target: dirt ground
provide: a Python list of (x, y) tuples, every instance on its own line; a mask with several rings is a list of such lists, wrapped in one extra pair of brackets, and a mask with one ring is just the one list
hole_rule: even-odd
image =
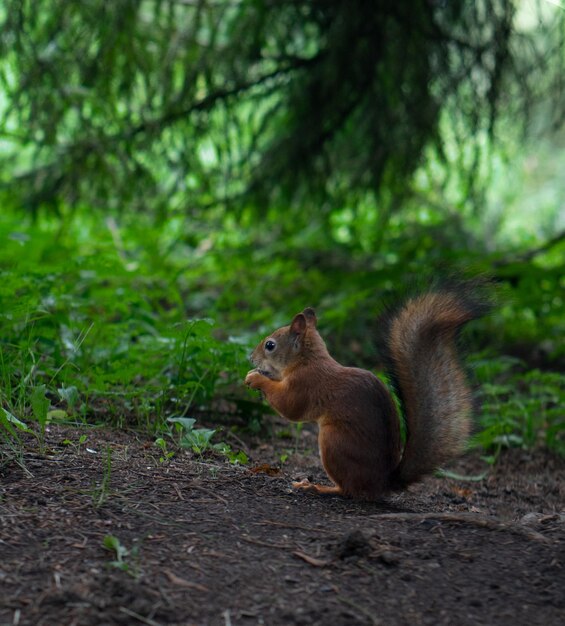
[[(565, 623), (565, 461), (544, 452), (507, 451), (486, 478), (473, 482), (434, 477), (382, 503), (359, 502), (290, 491), (292, 478), (324, 479), (314, 451), (316, 435), (307, 429), (301, 435), (302, 454), (291, 455), (279, 471), (279, 444), (244, 442), (252, 461), (245, 467), (231, 465), (222, 457), (202, 459), (184, 451), (163, 464), (153, 443), (130, 433), (89, 429), (86, 443), (78, 443), (82, 431), (53, 426), (47, 434), (47, 452), (39, 456), (36, 443), (25, 451), (22, 465), (8, 459), (0, 468), (0, 625), (50, 626), (157, 625), (405, 625), (423, 624), (548, 625)], [(486, 467), (476, 456), (463, 459), (452, 469), (463, 474), (476, 474)], [(118, 564), (116, 554), (103, 546), (106, 536), (114, 536), (126, 551)]]

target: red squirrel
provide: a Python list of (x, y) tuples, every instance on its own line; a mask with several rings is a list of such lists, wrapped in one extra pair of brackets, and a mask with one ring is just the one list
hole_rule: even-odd
[(310, 483), (307, 479), (293, 484), (294, 488), (324, 494), (338, 494), (349, 497), (375, 500), (394, 490), (402, 489), (438, 468), (463, 451), (471, 428), (472, 402), (470, 389), (457, 355), (456, 336), (459, 327), (485, 313), (485, 303), (475, 296), (469, 284), (453, 288), (439, 288), (411, 298), (385, 316), (382, 322), (384, 358), (404, 414), (406, 426), (406, 442), (402, 451), (399, 418), (392, 395), (384, 383), (367, 370), (343, 366), (333, 359), (317, 330), (317, 319), (313, 308), (307, 308), (295, 316), (290, 324), (275, 331), (260, 342), (250, 357), (255, 368), (246, 375), (245, 385), (263, 392), (268, 403), (281, 415), (291, 421), (317, 422), (319, 429), (319, 448), (322, 464), (333, 485), (329, 486)]

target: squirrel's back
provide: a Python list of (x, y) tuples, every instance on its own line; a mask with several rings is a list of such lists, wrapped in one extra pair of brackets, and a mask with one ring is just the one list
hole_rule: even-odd
[(454, 286), (436, 289), (411, 298), (383, 317), (383, 337), (381, 347), (389, 375), (398, 395), (403, 409), (406, 426), (406, 442), (401, 462), (392, 475), (392, 488), (402, 488), (436, 469), (463, 451), (470, 432), (473, 405), (470, 388), (457, 352), (457, 332), (463, 325), (485, 313), (489, 305), (479, 284), (464, 283)]

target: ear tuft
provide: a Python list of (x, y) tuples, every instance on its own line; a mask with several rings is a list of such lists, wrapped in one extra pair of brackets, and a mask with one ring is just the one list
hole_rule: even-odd
[(308, 325), (312, 325), (316, 328), (317, 322), (317, 318), (314, 309), (310, 307), (308, 307), (304, 309), (302, 313), (305, 317)]

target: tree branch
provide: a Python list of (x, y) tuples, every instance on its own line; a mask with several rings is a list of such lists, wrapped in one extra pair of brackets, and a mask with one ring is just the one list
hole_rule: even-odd
[(547, 241), (537, 247), (517, 255), (509, 259), (505, 259), (494, 263), (494, 266), (499, 268), (508, 266), (517, 263), (526, 263), (533, 260), (537, 256), (546, 252), (563, 241), (565, 240), (565, 230), (563, 230)]

